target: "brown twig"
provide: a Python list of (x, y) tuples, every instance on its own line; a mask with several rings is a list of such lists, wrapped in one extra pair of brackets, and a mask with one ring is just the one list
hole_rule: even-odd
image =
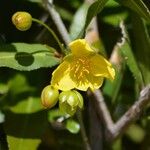
[(81, 111), (79, 109), (77, 113), (78, 120), (80, 124), (81, 132), (82, 138), (84, 142), (85, 148), (87, 150), (91, 150), (91, 149), (88, 138), (87, 137), (85, 128), (83, 120)]
[(89, 89), (88, 91), (89, 98), (88, 105), (88, 115), (89, 119), (88, 117), (89, 133), (89, 137), (92, 150), (102, 150), (103, 148), (103, 144), (105, 139), (103, 138), (104, 134), (103, 133), (103, 129), (105, 129), (103, 125), (103, 120), (100, 118), (99, 117), (97, 114), (97, 109), (95, 109), (95, 98), (94, 100), (93, 96), (91, 97), (92, 94), (91, 93)]
[(107, 130), (111, 132), (112, 128), (113, 128), (114, 124), (111, 117), (110, 113), (104, 101), (104, 98), (100, 90), (97, 90), (92, 93), (92, 94), (94, 97), (96, 101), (96, 106), (98, 109), (98, 113), (102, 118), (103, 119), (106, 126)]
[(139, 117), (143, 110), (147, 105), (149, 102), (150, 104), (150, 85), (146, 86), (140, 93), (140, 95), (138, 99), (125, 114), (118, 120), (113, 129), (112, 134), (113, 132), (113, 136), (112, 138), (114, 139), (123, 133), (126, 128), (134, 121), (139, 118)]
[(44, 3), (50, 15), (56, 26), (66, 45), (68, 45), (70, 42), (71, 41), (67, 30), (58, 12), (56, 11), (54, 6), (51, 0), (44, 0)]
[(130, 124), (138, 118), (143, 110), (147, 105), (150, 101), (150, 85), (147, 85), (140, 93), (140, 95), (138, 99), (124, 115), (115, 123), (112, 122), (111, 116), (107, 107), (104, 101), (104, 99), (100, 91), (101, 90), (97, 90), (93, 93), (92, 94), (94, 97), (96, 101), (96, 103), (98, 110), (98, 115), (103, 118), (105, 124), (108, 132), (107, 133), (106, 135), (108, 140), (111, 141), (115, 140), (117, 137), (121, 135)]

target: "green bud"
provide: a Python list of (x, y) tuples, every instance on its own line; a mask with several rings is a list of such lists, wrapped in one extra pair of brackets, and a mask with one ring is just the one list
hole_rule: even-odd
[(60, 110), (70, 115), (74, 115), (75, 111), (76, 113), (77, 108), (83, 108), (83, 100), (82, 95), (78, 92), (74, 90), (72, 91), (66, 91), (62, 92), (59, 96), (59, 106)]
[(51, 86), (52, 85), (50, 85), (46, 86), (43, 90), (41, 95), (41, 99), (42, 105), (46, 108), (53, 108), (51, 107), (55, 106), (56, 102), (57, 103), (59, 95), (59, 91)]
[(75, 90), (73, 90), (76, 94), (78, 97), (79, 102), (78, 100), (78, 106), (82, 109), (84, 104), (83, 103), (83, 98), (81, 94)]
[(17, 29), (21, 31), (25, 31), (29, 29), (31, 27), (32, 23), (32, 16), (27, 12), (16, 12), (12, 17), (12, 21), (14, 25), (15, 25)]

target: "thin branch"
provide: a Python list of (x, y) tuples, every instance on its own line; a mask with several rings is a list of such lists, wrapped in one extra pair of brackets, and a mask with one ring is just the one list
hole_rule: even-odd
[(78, 120), (80, 124), (81, 133), (82, 137), (85, 147), (86, 150), (91, 150), (91, 148), (86, 134), (85, 127), (83, 121), (82, 114), (80, 110), (77, 112), (77, 114)]
[(70, 42), (71, 41), (67, 30), (63, 23), (63, 22), (58, 12), (56, 11), (54, 6), (51, 0), (44, 0), (45, 5), (50, 15), (56, 26), (66, 45), (68, 45)]
[(92, 97), (89, 97), (88, 106), (88, 118), (89, 116), (88, 120), (89, 132), (88, 130), (89, 134), (89, 139), (91, 147), (92, 150), (102, 150), (103, 148), (104, 139), (103, 136), (103, 128), (104, 128), (103, 124), (102, 119), (99, 118), (97, 114), (97, 110), (95, 108), (95, 98), (94, 101)]
[(93, 96), (95, 101), (97, 112), (100, 118), (102, 118), (106, 127), (108, 133), (107, 134), (108, 136), (111, 135), (112, 131), (114, 127), (114, 124), (109, 111), (105, 103), (104, 98), (100, 90), (97, 90), (93, 92), (92, 91), (88, 91), (88, 95), (91, 96)]
[(116, 138), (123, 133), (126, 128), (134, 121), (139, 118), (139, 117), (143, 110), (150, 102), (150, 85), (146, 86), (140, 93), (140, 95), (138, 99), (135, 103), (136, 104), (132, 105), (130, 109), (118, 120), (113, 129), (112, 133), (113, 137), (111, 138), (115, 139)]
[(113, 126), (113, 122), (109, 111), (104, 101), (104, 98), (100, 90), (96, 90), (94, 93), (94, 96), (97, 101), (97, 107), (99, 108), (101, 109), (99, 109), (101, 114), (103, 117), (104, 121), (107, 126), (107, 128), (111, 130), (111, 129)]
[(107, 133), (106, 135), (109, 141), (113, 141), (114, 140), (123, 133), (128, 126), (134, 121), (139, 118), (140, 115), (143, 110), (150, 102), (150, 85), (147, 85), (140, 93), (140, 95), (138, 99), (124, 115), (115, 123), (112, 122), (111, 116), (106, 105), (104, 101), (104, 99), (100, 91), (101, 90), (97, 90), (93, 93), (92, 93), (96, 101), (96, 103), (98, 110), (98, 115), (103, 118), (104, 121), (108, 132)]

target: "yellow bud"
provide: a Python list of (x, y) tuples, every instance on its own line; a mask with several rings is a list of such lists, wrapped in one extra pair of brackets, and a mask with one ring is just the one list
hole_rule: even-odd
[(27, 12), (16, 12), (12, 17), (12, 21), (14, 25), (15, 25), (17, 29), (21, 31), (25, 31), (29, 29), (31, 27), (32, 23), (32, 16)]
[(43, 90), (41, 95), (41, 99), (42, 105), (46, 108), (50, 108), (54, 106), (57, 102), (58, 100), (59, 94), (58, 90), (54, 88), (50, 85), (46, 86)]

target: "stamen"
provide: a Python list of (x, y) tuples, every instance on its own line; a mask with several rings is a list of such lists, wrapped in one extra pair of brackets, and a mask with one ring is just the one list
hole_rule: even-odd
[(90, 73), (89, 70), (90, 67), (89, 62), (86, 58), (82, 59), (84, 58), (80, 58), (75, 62), (73, 63), (75, 63), (73, 68), (70, 69), (74, 72), (74, 75), (73, 76), (79, 80), (82, 80), (86, 75)]

